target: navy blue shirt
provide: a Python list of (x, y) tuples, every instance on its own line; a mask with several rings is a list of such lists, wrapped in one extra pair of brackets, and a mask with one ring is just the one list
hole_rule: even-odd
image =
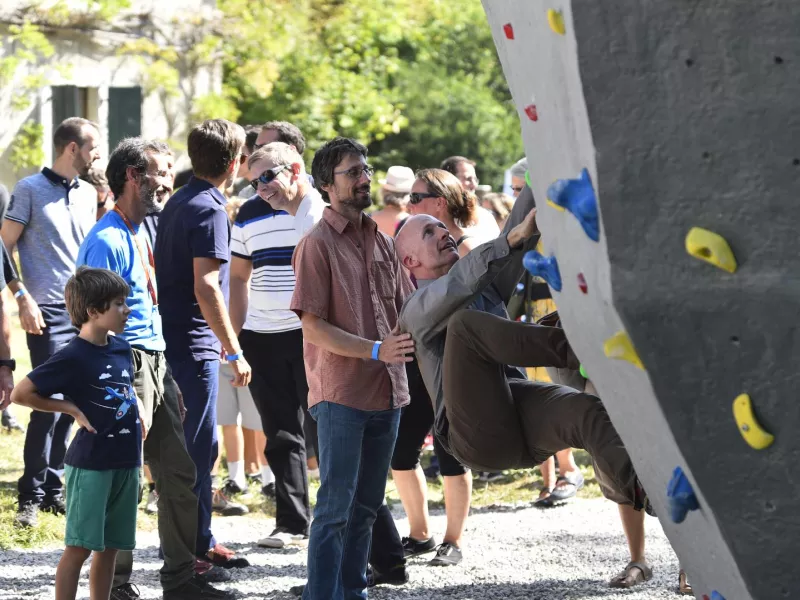
[(156, 273), (166, 352), (169, 360), (180, 360), (191, 357), (195, 360), (211, 360), (219, 358), (221, 345), (203, 317), (194, 293), (193, 258), (214, 258), (220, 260), (219, 281), (226, 303), (228, 299), (231, 226), (225, 208), (226, 198), (209, 183), (193, 177), (188, 184), (178, 190), (165, 205), (158, 222), (158, 242), (155, 248)]
[(93, 434), (82, 428), (78, 430), (66, 453), (65, 463), (73, 467), (92, 470), (105, 470), (140, 467), (142, 446), (141, 429), (136, 399), (132, 385), (134, 369), (130, 344), (120, 337), (110, 335), (106, 346), (97, 346), (79, 337), (75, 338), (43, 364), (27, 375), (41, 396), (48, 397), (58, 394), (68, 397), (84, 414), (97, 433)]

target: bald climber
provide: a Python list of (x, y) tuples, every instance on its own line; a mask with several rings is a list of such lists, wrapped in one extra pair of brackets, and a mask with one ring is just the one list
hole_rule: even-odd
[(401, 262), (417, 279), (418, 289), (404, 302), (399, 321), (401, 330), (412, 334), (423, 379), (434, 402), (435, 419), (434, 430), (440, 443), (462, 463), (476, 470), (490, 471), (534, 467), (564, 448), (584, 448), (590, 453), (603, 494), (618, 505), (631, 552), (631, 562), (610, 582), (613, 587), (628, 587), (649, 579), (653, 573), (644, 560), (644, 527), (642, 510), (650, 506), (630, 459), (599, 398), (564, 386), (527, 380), (521, 367), (549, 367), (577, 370), (580, 366), (561, 328), (514, 322), (507, 318), (506, 304), (522, 275), (522, 256), (539, 241), (531, 190), (527, 186), (520, 195), (502, 234), (494, 241), (479, 246), (460, 259), (453, 238), (441, 222), (427, 215), (410, 217), (396, 238), (396, 249)]

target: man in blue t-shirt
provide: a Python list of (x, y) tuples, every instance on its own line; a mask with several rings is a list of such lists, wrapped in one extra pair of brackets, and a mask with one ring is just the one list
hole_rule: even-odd
[[(144, 456), (154, 478), (158, 497), (159, 536), (164, 556), (160, 579), (166, 600), (229, 598), (229, 594), (210, 587), (194, 572), (197, 519), (197, 499), (192, 490), (195, 479), (195, 467), (186, 449), (181, 423), (184, 407), (164, 355), (165, 345), (159, 312), (153, 253), (143, 223), (146, 215), (161, 208), (171, 190), (172, 181), (170, 148), (164, 143), (136, 138), (122, 140), (110, 157), (106, 173), (117, 202), (115, 208), (102, 217), (88, 234), (79, 251), (78, 263), (111, 270), (120, 275), (130, 287), (127, 303), (131, 310), (123, 335), (131, 345), (135, 364), (134, 386), (144, 408), (142, 418), (151, 432), (144, 444)], [(137, 598), (138, 594), (129, 582), (133, 565), (132, 552), (120, 552), (117, 558), (112, 598)]]
[[(56, 599), (75, 599), (82, 566), (94, 551), (90, 575), (92, 597), (109, 598), (116, 554), (120, 550), (131, 550), (135, 547), (140, 459), (144, 431), (140, 415), (141, 407), (132, 386), (133, 363), (130, 345), (119, 334), (123, 332), (130, 310), (126, 304), (129, 287), (121, 277), (107, 270), (82, 267), (66, 282), (65, 299), (72, 324), (80, 328), (79, 335), (23, 379), (12, 393), (12, 401), (38, 411), (70, 415), (80, 427), (66, 453), (66, 508), (65, 549), (56, 572)], [(51, 398), (56, 394), (64, 395), (64, 399)]]
[(211, 532), (212, 496), (211, 471), (218, 454), (216, 410), (219, 364), (221, 350), (232, 368), (235, 386), (245, 386), (250, 382), (251, 370), (243, 356), (226, 308), (227, 301), (230, 253), (230, 224), (225, 210), (226, 200), (223, 192), (231, 183), (238, 169), (246, 132), (240, 127), (223, 119), (206, 121), (194, 127), (188, 136), (188, 151), (194, 174), (188, 183), (174, 194), (166, 205), (159, 220), (158, 237), (155, 253), (156, 273), (167, 358), (187, 405), (184, 429), (187, 447), (196, 467), (197, 475), (194, 489), (199, 501), (196, 554), (226, 568), (248, 566), (248, 561), (217, 542)]

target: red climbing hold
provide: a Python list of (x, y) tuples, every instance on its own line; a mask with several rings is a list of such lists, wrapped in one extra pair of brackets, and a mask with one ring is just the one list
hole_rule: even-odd
[(513, 26), (509, 23), (508, 23), (503, 26), (504, 33), (507, 39), (512, 40), (514, 39), (514, 33)]
[(535, 104), (532, 104), (525, 107), (524, 110), (529, 119), (534, 122), (538, 121), (538, 114), (537, 109)]
[(583, 274), (579, 273), (577, 277), (579, 289), (583, 292), (581, 293), (587, 294), (588, 292), (588, 286), (585, 278)]

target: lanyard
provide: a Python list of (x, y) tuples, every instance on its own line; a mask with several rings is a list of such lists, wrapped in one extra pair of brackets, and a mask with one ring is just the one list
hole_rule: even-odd
[(115, 205), (113, 210), (119, 214), (132, 236), (137, 248), (147, 280), (147, 286), (154, 306), (158, 306), (156, 291), (151, 279), (151, 268), (154, 272), (155, 268), (154, 257), (148, 241), (145, 241), (149, 263), (149, 269), (144, 259), (144, 253), (140, 245), (138, 237), (131, 223), (125, 214)]

